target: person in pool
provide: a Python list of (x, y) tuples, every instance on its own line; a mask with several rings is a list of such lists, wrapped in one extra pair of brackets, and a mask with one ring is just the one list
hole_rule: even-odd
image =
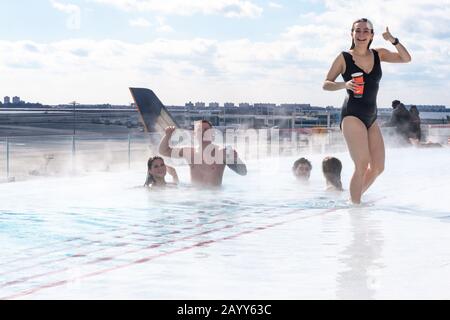
[(294, 162), (292, 169), (294, 176), (300, 181), (305, 182), (309, 180), (312, 167), (310, 161), (305, 158), (302, 157)]
[(226, 166), (227, 166), (240, 175), (244, 176), (248, 173), (246, 166), (239, 157), (235, 150), (228, 148), (222, 148), (212, 143), (213, 135), (213, 126), (208, 120), (202, 120), (196, 122), (194, 126), (194, 135), (198, 142), (198, 148), (191, 147), (177, 148), (171, 148), (169, 145), (170, 138), (176, 129), (175, 127), (167, 127), (165, 131), (165, 136), (162, 138), (159, 149), (160, 154), (167, 157), (183, 158), (188, 162), (190, 169), (191, 181), (193, 185), (204, 187), (217, 187), (222, 185), (223, 174)]
[(343, 191), (341, 179), (342, 164), (340, 160), (334, 157), (325, 157), (322, 162), (322, 169), (325, 179), (326, 179), (327, 191)]
[[(387, 27), (382, 37), (394, 46), (397, 52), (392, 52), (384, 48), (369, 49), (374, 37), (373, 24), (367, 19), (363, 18), (353, 22), (351, 30), (352, 44), (350, 50), (341, 52), (334, 61), (327, 75), (323, 85), (323, 90), (332, 91), (346, 89), (347, 95), (342, 108), (341, 117), (341, 128), (352, 159), (355, 165), (355, 169), (350, 184), (350, 191), (351, 201), (355, 204), (359, 204), (363, 193), (370, 187), (378, 176), (383, 172), (385, 163), (385, 148), (380, 128), (377, 122), (377, 96), (379, 85), (382, 75), (381, 62), (400, 63), (406, 63), (411, 61), (411, 57), (406, 48), (392, 35)], [(355, 97), (354, 92), (358, 87), (351, 78), (353, 73), (363, 73), (364, 83), (364, 92), (361, 98)], [(338, 75), (342, 75), (344, 82), (336, 82)]]
[[(159, 188), (169, 186), (176, 186), (179, 182), (178, 176), (176, 171), (173, 167), (165, 165), (164, 159), (158, 156), (154, 156), (149, 158), (147, 165), (148, 169), (147, 173), (147, 177), (144, 186), (149, 187), (155, 188)], [(173, 183), (168, 183), (164, 180), (167, 173), (172, 176)]]

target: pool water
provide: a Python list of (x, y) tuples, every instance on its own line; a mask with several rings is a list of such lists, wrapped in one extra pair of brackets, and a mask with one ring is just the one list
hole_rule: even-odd
[[(241, 177), (226, 169), (223, 188), (219, 190), (198, 190), (190, 187), (187, 166), (177, 167), (182, 184), (178, 188), (152, 192), (140, 187), (145, 180), (145, 172), (126, 171), (69, 178), (46, 178), (0, 185), (0, 240), (2, 244), (0, 263), (0, 299), (283, 299), (385, 299), (448, 298), (450, 291), (450, 222), (450, 148), (420, 150), (405, 148), (387, 150), (386, 170), (363, 198), (364, 205), (357, 207), (348, 204), (349, 192), (333, 193), (325, 192), (325, 183), (321, 173), (321, 160), (329, 154), (298, 155), (308, 157), (314, 166), (309, 184), (301, 184), (292, 177), (291, 168), (296, 157), (285, 157), (249, 161), (247, 177)], [(354, 167), (346, 153), (336, 153), (343, 163), (343, 182), (346, 190)]]

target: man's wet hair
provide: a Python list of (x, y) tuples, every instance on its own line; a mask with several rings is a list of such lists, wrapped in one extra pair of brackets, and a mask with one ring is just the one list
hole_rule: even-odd
[(339, 190), (342, 190), (341, 174), (342, 168), (342, 164), (340, 160), (334, 157), (327, 157), (323, 159), (322, 165), (322, 169), (323, 173), (326, 178), (333, 186)]
[(203, 123), (207, 123), (212, 129), (213, 125), (209, 120), (203, 119), (202, 120), (198, 120), (203, 124)]
[(299, 159), (294, 162), (293, 167), (293, 168), (291, 169), (296, 170), (299, 165), (301, 164), (305, 164), (309, 166), (310, 170), (312, 170), (312, 166), (310, 161), (303, 157)]

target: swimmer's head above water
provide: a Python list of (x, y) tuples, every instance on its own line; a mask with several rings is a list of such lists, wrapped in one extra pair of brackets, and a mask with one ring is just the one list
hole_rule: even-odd
[(145, 186), (164, 184), (165, 184), (165, 178), (167, 171), (163, 158), (159, 157), (160, 156), (150, 157), (147, 163), (147, 178), (145, 184)]
[(323, 173), (326, 179), (329, 190), (334, 190), (341, 191), (343, 190), (342, 185), (341, 178), (342, 164), (340, 160), (334, 157), (327, 157), (323, 159), (322, 166)]
[(303, 157), (295, 161), (292, 168), (294, 175), (298, 180), (305, 181), (309, 180), (312, 167), (310, 161)]
[(353, 22), (351, 30), (352, 43), (350, 49), (354, 49), (356, 45), (357, 46), (365, 45), (368, 50), (374, 38), (374, 30), (372, 22), (366, 18), (362, 18)]

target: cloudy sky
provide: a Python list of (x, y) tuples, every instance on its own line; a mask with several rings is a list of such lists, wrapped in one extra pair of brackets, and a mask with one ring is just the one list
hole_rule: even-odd
[(379, 94), (379, 106), (386, 106), (395, 98), (417, 104), (442, 104), (450, 106), (450, 0), (364, 0), (272, 0), (0, 0), (0, 96), (20, 96), (23, 100), (54, 104), (71, 102), (126, 104), (132, 102), (127, 87), (138, 86), (152, 88), (166, 105), (183, 104), (187, 101), (302, 103), (324, 106), (330, 105), (341, 106), (345, 91), (325, 92), (321, 87), (331, 63), (340, 51), (349, 49), (351, 22), (365, 16), (373, 21), (375, 28), (374, 47), (395, 48), (380, 37), (386, 26), (409, 50), (412, 56), (411, 64), (383, 65), (383, 77)]

